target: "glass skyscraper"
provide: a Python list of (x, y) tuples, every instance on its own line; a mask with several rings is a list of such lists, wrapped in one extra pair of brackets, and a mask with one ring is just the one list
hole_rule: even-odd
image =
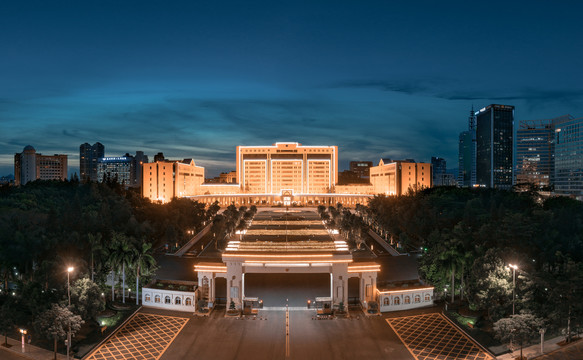
[(579, 199), (583, 199), (583, 118), (568, 118), (564, 117), (555, 123), (555, 193), (559, 195), (568, 195), (573, 196)]
[(475, 113), (472, 106), (468, 120), (469, 124), (469, 130), (461, 132), (459, 136), (458, 168), (457, 184), (461, 187), (473, 187), (476, 183), (476, 120)]
[(97, 142), (91, 146), (88, 142), (80, 145), (80, 179), (83, 181), (99, 181), (97, 171), (98, 173), (98, 160), (104, 157), (104, 147), (101, 143)]
[(513, 184), (513, 132), (514, 106), (492, 104), (476, 112), (477, 119), (476, 142), (476, 179), (477, 185), (481, 186), (505, 189), (510, 189)]

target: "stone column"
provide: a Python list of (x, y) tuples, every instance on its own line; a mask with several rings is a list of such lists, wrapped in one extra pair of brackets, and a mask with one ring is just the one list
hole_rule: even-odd
[(333, 292), (332, 296), (333, 304), (338, 305), (340, 302), (344, 302), (345, 306), (347, 306), (348, 294), (348, 273), (347, 271), (348, 267), (348, 263), (334, 263), (332, 266), (332, 277), (333, 281), (332, 288)]
[(227, 267), (226, 281), (227, 291), (227, 309), (229, 306), (232, 299), (239, 310), (242, 303), (242, 263), (239, 261), (229, 261), (226, 263)]

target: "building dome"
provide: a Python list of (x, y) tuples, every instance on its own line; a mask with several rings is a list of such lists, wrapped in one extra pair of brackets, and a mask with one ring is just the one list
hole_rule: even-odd
[(24, 152), (36, 152), (36, 151), (33, 146), (29, 145), (28, 145), (24, 148)]

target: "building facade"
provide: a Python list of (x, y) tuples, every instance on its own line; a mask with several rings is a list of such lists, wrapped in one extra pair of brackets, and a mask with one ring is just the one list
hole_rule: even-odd
[(350, 171), (356, 174), (358, 178), (363, 179), (370, 179), (370, 169), (373, 165), (373, 162), (369, 161), (351, 161), (349, 165), (350, 167)]
[(387, 159), (381, 159), (378, 166), (372, 167), (370, 170), (371, 182), (374, 194), (395, 195), (403, 195), (407, 194), (409, 190), (415, 191), (427, 188), (432, 187), (432, 175), (431, 164), (427, 163), (417, 163), (412, 160), (403, 161)]
[(457, 185), (461, 187), (473, 187), (476, 183), (476, 117), (473, 105), (468, 119), (468, 130), (460, 133), (459, 138), (458, 161)]
[(549, 188), (554, 182), (555, 130), (555, 121), (562, 118), (555, 119), (519, 121), (516, 133), (516, 184), (531, 184), (539, 188)]
[(30, 181), (41, 180), (67, 180), (68, 160), (67, 155), (60, 154), (50, 155), (43, 155), (37, 152), (31, 145), (27, 145), (24, 149), (22, 153), (16, 153), (14, 157), (15, 185), (24, 185)]
[(181, 161), (175, 161), (165, 160), (142, 164), (142, 196), (154, 201), (167, 202), (171, 200), (175, 197), (185, 197), (199, 195), (204, 191), (201, 187), (204, 181), (204, 168), (196, 165), (193, 159), (185, 159)]
[(431, 157), (432, 172), (432, 176), (433, 186), (442, 186), (447, 185), (442, 182), (442, 181), (447, 170), (446, 161), (445, 159), (438, 157)]
[(106, 179), (116, 179), (118, 183), (125, 185), (127, 187), (131, 186), (135, 183), (134, 172), (134, 158), (128, 154), (124, 156), (120, 157), (104, 157), (99, 159), (97, 163), (97, 178), (99, 182), (103, 182)]
[(338, 146), (303, 146), (296, 142), (286, 143), (281, 142), (268, 146), (237, 146), (237, 176), (243, 192), (259, 194), (281, 194), (286, 191), (296, 194), (316, 194), (329, 192), (338, 181)]
[(80, 179), (83, 181), (91, 181), (95, 182), (98, 181), (97, 168), (98, 160), (105, 156), (104, 145), (98, 142), (92, 145), (88, 143), (80, 144)]
[(583, 118), (564, 117), (555, 123), (555, 170), (554, 175), (555, 189), (555, 193), (559, 195), (571, 196), (583, 201)]
[(477, 185), (487, 187), (506, 189), (510, 189), (513, 184), (513, 134), (514, 106), (493, 104), (487, 106), (476, 112), (477, 121), (476, 140), (476, 179)]

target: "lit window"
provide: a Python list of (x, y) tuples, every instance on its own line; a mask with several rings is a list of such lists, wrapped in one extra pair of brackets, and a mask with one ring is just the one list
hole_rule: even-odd
[(175, 300), (175, 305), (181, 305), (181, 299), (180, 297), (176, 297)]
[(190, 306), (192, 305), (192, 299), (189, 297), (188, 296), (185, 300), (185, 305)]
[(170, 296), (166, 296), (165, 299), (165, 304), (171, 304), (171, 300)]
[(415, 303), (420, 303), (420, 299), (421, 299), (420, 295), (415, 295), (414, 300)]
[(404, 301), (405, 304), (410, 304), (410, 298), (409, 296), (405, 296)]
[(395, 297), (393, 303), (394, 301), (394, 305), (400, 305), (400, 299), (399, 297)]
[(151, 300), (151, 296), (150, 294), (146, 294), (145, 296), (145, 300), (146, 302), (150, 302)]
[(161, 302), (161, 298), (160, 295), (155, 295), (155, 303), (159, 303)]

